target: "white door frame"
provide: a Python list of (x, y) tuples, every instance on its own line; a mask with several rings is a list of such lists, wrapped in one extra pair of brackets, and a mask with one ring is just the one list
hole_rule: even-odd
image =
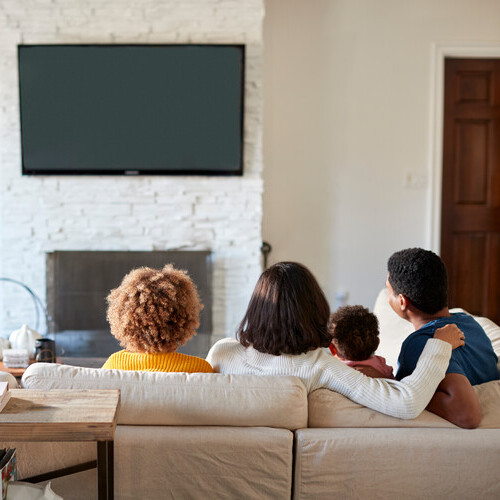
[(430, 133), (430, 185), (429, 222), (428, 247), (436, 253), (440, 253), (441, 217), (442, 166), (444, 111), (444, 57), (477, 58), (500, 58), (500, 43), (489, 44), (479, 43), (475, 44), (469, 43), (434, 43), (432, 47), (431, 88), (431, 121), (429, 129)]

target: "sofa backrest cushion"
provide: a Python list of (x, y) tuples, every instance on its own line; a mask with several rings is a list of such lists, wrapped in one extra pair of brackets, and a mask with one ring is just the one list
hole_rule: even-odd
[(477, 395), (480, 402), (482, 414), (482, 419), (479, 428), (500, 428), (500, 381), (494, 381), (474, 386), (473, 387)]
[[(356, 428), (364, 427), (368, 428), (423, 427), (446, 427), (455, 428), (455, 425), (428, 411), (424, 411), (416, 419), (406, 420), (388, 416), (360, 405), (337, 393), (324, 389), (319, 389), (311, 393), (308, 398), (309, 412), (308, 427), (318, 428), (333, 427)], [(491, 381), (474, 387), (479, 399), (483, 416), (479, 428), (500, 428), (500, 381)]]
[(394, 375), (397, 371), (397, 362), (402, 343), (414, 330), (412, 324), (400, 317), (393, 311), (388, 302), (387, 295), (387, 289), (383, 288), (380, 292), (376, 300), (373, 311), (377, 318), (379, 323), (380, 341), (376, 354), (382, 356), (386, 359), (387, 364), (393, 367)]
[[(500, 367), (500, 328), (498, 325), (488, 318), (475, 316), (476, 321), (480, 324), (489, 338), (492, 343), (492, 346), (495, 353), (499, 358), (499, 369)], [(455, 312), (455, 309), (451, 310)]]
[(34, 363), (26, 371), (22, 379), (23, 388), (40, 390), (63, 389), (121, 389), (121, 406), (117, 423), (127, 425), (170, 425), (201, 426), (205, 425), (230, 426), (260, 426), (282, 428), (293, 430), (307, 426), (307, 391), (298, 377), (286, 376), (228, 375), (223, 374), (144, 372), (86, 368), (47, 363)]

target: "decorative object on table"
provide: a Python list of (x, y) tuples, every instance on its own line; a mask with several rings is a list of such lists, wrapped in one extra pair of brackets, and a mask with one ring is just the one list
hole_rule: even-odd
[(10, 348), (10, 343), (7, 338), (0, 337), (0, 362), (3, 358), (3, 349), (7, 349)]
[(30, 357), (34, 357), (35, 353), (35, 341), (41, 338), (41, 336), (36, 330), (32, 329), (27, 325), (23, 324), (20, 328), (12, 332), (9, 339), (12, 349), (26, 349), (28, 352)]
[(29, 364), (29, 354), (27, 349), (3, 349), (3, 362), (6, 368), (26, 368)]
[(63, 500), (63, 498), (55, 493), (51, 488), (51, 484), (50, 482), (44, 486), (40, 486), (20, 481), (10, 481), (9, 486), (7, 500)]
[(7, 493), (8, 485), (9, 481), (13, 481), (17, 480), (17, 472), (16, 449), (14, 448), (10, 449), (8, 448), (0, 450), (0, 463), (1, 487), (2, 500), (7, 500)]
[(55, 341), (51, 339), (45, 338), (40, 338), (35, 341), (35, 361), (40, 362), (45, 362), (56, 363), (56, 356)]
[(11, 396), (11, 392), (9, 391), (9, 387), (8, 382), (4, 381), (0, 382), (0, 413), (6, 405), (9, 400)]

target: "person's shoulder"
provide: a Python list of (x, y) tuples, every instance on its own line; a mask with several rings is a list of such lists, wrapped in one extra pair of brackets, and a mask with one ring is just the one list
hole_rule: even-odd
[(190, 364), (194, 373), (213, 373), (214, 369), (210, 363), (204, 359), (198, 356), (189, 355), (180, 353), (175, 354), (180, 355), (183, 360), (186, 364)]
[(453, 322), (459, 326), (462, 324), (469, 326), (474, 327), (479, 330), (484, 331), (484, 330), (480, 324), (473, 315), (469, 314), (465, 312), (454, 312), (450, 314), (453, 319)]
[(478, 342), (485, 342), (485, 340), (488, 345), (489, 339), (484, 329), (481, 324), (477, 321), (475, 317), (468, 313), (464, 312), (454, 312), (450, 314), (453, 319), (453, 323), (457, 325), (461, 329), (469, 336), (469, 340), (473, 339)]
[(477, 322), (474, 317), (470, 314), (463, 311), (459, 311), (453, 312), (450, 311), (450, 316), (453, 320), (454, 321), (465, 321), (473, 323), (477, 323)]
[(186, 360), (199, 361), (205, 363), (206, 363), (206, 360), (202, 357), (191, 354), (187, 354), (176, 351), (167, 353), (162, 353), (159, 355), (167, 358), (170, 357), (176, 357), (180, 359)]
[(115, 360), (121, 358), (130, 354), (127, 350), (123, 349), (121, 350), (111, 354), (108, 359), (109, 360)]
[(211, 350), (214, 349), (228, 349), (237, 348), (238, 346), (243, 347), (236, 339), (232, 338), (224, 338), (219, 340), (212, 346)]
[(415, 365), (427, 342), (427, 340), (433, 336), (433, 329), (428, 330), (424, 327), (409, 335), (402, 343), (398, 360), (400, 370), (407, 364), (412, 367), (411, 371), (413, 371)]
[(374, 368), (378, 369), (385, 377), (386, 378), (394, 378), (394, 371), (392, 366), (388, 365), (386, 359), (383, 357), (378, 355), (374, 355), (372, 358), (374, 359)]
[(233, 338), (225, 338), (216, 342), (209, 351), (206, 357), (206, 361), (211, 365), (215, 372), (222, 373), (231, 372), (230, 370), (234, 369), (233, 365), (238, 364), (244, 355), (244, 347), (237, 341)]
[(418, 330), (412, 333), (403, 341), (401, 350), (408, 349), (414, 349), (419, 346), (423, 347), (429, 338), (433, 336), (434, 332), (432, 328), (424, 326)]
[(101, 368), (112, 369), (116, 368), (116, 364), (119, 363), (121, 358), (128, 352), (125, 350), (121, 350), (111, 354), (107, 359)]
[(372, 358), (376, 360), (377, 363), (381, 366), (386, 366), (390, 367), (391, 369), (393, 368), (388, 365), (387, 365), (387, 361), (385, 357), (378, 355), (373, 355)]
[(224, 338), (217, 341), (210, 349), (206, 359), (209, 363), (211, 358), (215, 355), (219, 355), (222, 353), (226, 353), (228, 352), (233, 353), (241, 349), (244, 349), (242, 345), (238, 341), (233, 338)]

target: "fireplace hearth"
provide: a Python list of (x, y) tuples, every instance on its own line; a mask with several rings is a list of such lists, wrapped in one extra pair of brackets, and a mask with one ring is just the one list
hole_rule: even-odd
[(212, 255), (210, 251), (189, 250), (167, 251), (57, 251), (46, 254), (47, 309), (50, 320), (48, 327), (53, 334), (60, 355), (66, 358), (105, 358), (121, 348), (110, 332), (106, 317), (106, 297), (112, 289), (118, 286), (125, 274), (135, 268), (144, 266), (158, 268), (170, 263), (179, 268), (186, 270), (196, 285), (204, 307), (200, 319), (200, 326), (196, 336), (185, 345), (179, 348), (179, 352), (205, 357), (209, 349), (212, 330)]

